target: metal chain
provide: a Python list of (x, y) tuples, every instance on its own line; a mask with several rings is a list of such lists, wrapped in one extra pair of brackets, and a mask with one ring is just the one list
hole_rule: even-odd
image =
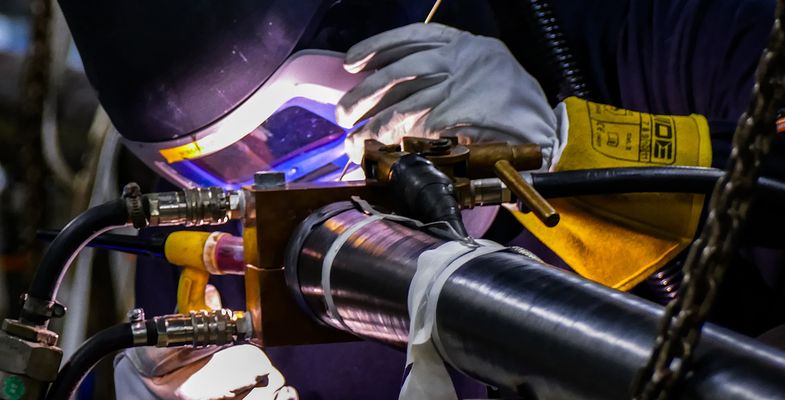
[(785, 0), (779, 0), (777, 6), (776, 17), (767, 48), (764, 52), (757, 70), (753, 96), (747, 111), (741, 117), (733, 139), (734, 144), (726, 173), (716, 184), (711, 199), (708, 217), (700, 236), (691, 247), (685, 265), (684, 281), (678, 297), (668, 305), (659, 326), (658, 334), (652, 354), (647, 364), (641, 371), (633, 387), (633, 398), (638, 400), (667, 399), (687, 372), (704, 323), (713, 304), (720, 284), (738, 243), (741, 225), (747, 213), (763, 157), (767, 154), (776, 132), (775, 128), (777, 112), (785, 97), (785, 33), (782, 25), (785, 20)]
[(0, 159), (9, 174), (10, 185), (0, 196), (0, 201), (3, 205), (0, 216), (3, 221), (1, 250), (6, 254), (26, 252), (35, 239), (35, 230), (40, 227), (44, 214), (46, 172), (41, 151), (41, 122), (44, 100), (49, 89), (48, 83), (50, 58), (49, 40), (50, 36), (51, 6), (53, 0), (35, 0), (30, 2), (30, 8), (32, 21), (30, 48), (22, 70), (18, 117), (16, 130), (12, 129), (5, 133), (0, 133)]

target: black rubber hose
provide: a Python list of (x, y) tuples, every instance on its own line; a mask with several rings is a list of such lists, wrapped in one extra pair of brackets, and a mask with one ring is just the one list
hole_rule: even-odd
[(122, 323), (100, 331), (85, 342), (71, 357), (61, 369), (47, 394), (46, 400), (70, 400), (77, 390), (83, 379), (102, 358), (121, 350), (128, 348), (141, 346), (154, 345), (157, 340), (156, 330), (154, 320), (145, 320), (147, 335), (147, 342), (135, 344), (132, 331), (131, 323)]
[[(646, 168), (618, 168), (569, 171), (550, 173), (531, 173), (532, 184), (545, 198), (554, 198), (590, 195), (633, 193), (694, 193), (710, 195), (718, 179), (725, 173), (719, 169), (691, 167), (648, 167)], [(785, 182), (760, 176), (755, 189), (755, 198), (750, 208), (745, 230), (744, 240), (747, 244), (778, 249), (782, 249), (785, 242), (785, 232), (780, 227), (785, 225), (785, 213), (778, 212), (785, 203)]]
[(583, 74), (578, 66), (566, 41), (565, 36), (547, 0), (523, 0), (523, 4), (530, 16), (530, 21), (535, 32), (541, 39), (548, 62), (556, 73), (560, 85), (559, 100), (571, 96), (575, 96), (585, 99), (591, 99), (589, 89)]
[[(712, 192), (715, 183), (725, 172), (719, 169), (691, 167), (647, 167), (645, 168), (616, 168), (581, 170), (531, 174), (532, 184), (545, 198), (553, 198), (590, 195), (663, 192), (668, 193), (699, 193), (708, 194)], [(758, 178), (757, 191), (764, 196), (775, 196), (785, 200), (785, 182), (767, 178)]]
[[(68, 267), (81, 249), (94, 237), (108, 230), (124, 226), (128, 223), (129, 218), (125, 200), (118, 199), (91, 208), (83, 212), (69, 223), (52, 242), (45, 252), (37, 268), (28, 292), (28, 296), (44, 302), (54, 300), (61, 281)], [(37, 324), (45, 324), (49, 316), (23, 306), (21, 318), (25, 321)]]
[[(164, 258), (165, 242), (168, 235), (158, 235), (146, 237), (118, 234), (101, 234), (86, 244), (86, 246), (115, 251), (119, 251), (131, 254), (155, 257)], [(59, 234), (60, 230), (37, 230), (36, 237), (41, 240), (51, 241)]]

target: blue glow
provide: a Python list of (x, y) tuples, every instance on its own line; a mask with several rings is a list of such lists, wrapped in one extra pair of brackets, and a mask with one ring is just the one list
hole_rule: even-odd
[(171, 167), (179, 174), (186, 177), (195, 183), (200, 186), (220, 186), (229, 190), (239, 188), (239, 185), (226, 184), (223, 180), (207, 172), (190, 161), (186, 160), (172, 164)]
[[(342, 129), (335, 121), (335, 105), (316, 102), (307, 98), (297, 97), (289, 100), (267, 119), (260, 124), (262, 126), (274, 116), (292, 107), (297, 107), (306, 110), (329, 123), (323, 127), (333, 133), (328, 136), (315, 135), (313, 141), (309, 143), (307, 137), (302, 136), (296, 139), (303, 142), (300, 150), (274, 161), (268, 169), (285, 173), (287, 183), (302, 180), (320, 182), (336, 180), (349, 159), (344, 150), (344, 142), (348, 134), (362, 125), (364, 121), (349, 129)], [(249, 176), (244, 180), (238, 183), (236, 179), (223, 179), (199, 165), (195, 160), (185, 160), (168, 165), (173, 169), (199, 186), (219, 186), (229, 189), (236, 189), (253, 183), (253, 177)], [(273, 143), (281, 143), (285, 146), (290, 146), (285, 139), (281, 141), (282, 136), (278, 136)], [(318, 120), (311, 120), (315, 123), (310, 127), (322, 128)], [(301, 133), (305, 136), (309, 133), (307, 129), (303, 132), (294, 132), (295, 135)], [(199, 158), (203, 160), (212, 156), (212, 154)], [(353, 166), (350, 171), (358, 167)], [(328, 131), (318, 131), (324, 133)]]

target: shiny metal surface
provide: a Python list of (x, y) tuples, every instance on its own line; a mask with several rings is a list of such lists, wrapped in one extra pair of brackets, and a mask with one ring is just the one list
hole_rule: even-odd
[[(436, 311), (437, 349), (456, 368), (487, 383), (545, 399), (585, 398), (608, 399), (629, 399), (634, 376), (645, 363), (654, 343), (657, 322), (663, 312), (662, 307), (628, 294), (610, 289), (512, 252), (498, 252), (479, 257), (467, 263), (449, 278), (440, 294)], [(383, 219), (356, 231), (337, 254), (330, 273), (331, 293), (338, 311), (346, 326), (326, 315), (321, 283), (324, 254), (339, 234), (367, 216), (353, 209), (342, 211), (337, 209), (300, 226), (289, 250), (287, 282), (304, 307), (325, 324), (354, 333), (359, 336), (404, 347), (408, 334), (407, 295), (419, 254), (444, 242), (423, 233)], [(785, 354), (750, 339), (707, 323), (698, 347), (693, 371), (684, 382), (679, 397), (705, 399), (735, 398), (744, 399), (781, 397), (785, 390)]]
[(242, 218), (245, 205), (245, 195), (240, 191), (226, 191), (219, 187), (200, 188), (186, 189), (182, 191), (172, 192), (151, 193), (144, 196), (149, 204), (149, 226), (170, 226), (174, 225), (191, 226), (212, 225), (225, 223), (230, 219)]
[[(422, 252), (434, 247), (441, 241), (422, 232), (412, 230), (394, 222), (381, 220), (362, 228), (352, 235), (334, 259), (331, 280), (340, 284), (332, 287), (332, 298), (344, 323), (355, 335), (399, 346), (406, 344), (408, 333), (407, 297), (409, 283), (416, 269), (416, 260)], [(331, 243), (343, 232), (368, 216), (352, 208), (328, 219), (313, 230), (300, 226), (310, 233), (303, 236), (302, 250), (296, 253), (297, 261), (287, 262), (287, 273), (292, 262), (297, 262), (297, 275), (287, 274), (287, 281), (290, 288), (299, 288), (300, 303), (314, 312), (322, 323), (340, 329), (345, 329), (341, 323), (325, 313), (321, 277), (323, 258)], [(384, 275), (388, 279), (378, 279)]]
[(156, 347), (169, 347), (187, 345), (202, 347), (210, 345), (222, 345), (239, 341), (250, 337), (252, 330), (249, 319), (244, 312), (235, 312), (222, 309), (208, 312), (204, 311), (195, 312), (193, 311), (189, 314), (180, 314), (168, 315), (154, 318), (158, 339)]
[(471, 180), (470, 183), (471, 192), (473, 197), (472, 205), (480, 206), (488, 204), (495, 204), (508, 203), (512, 202), (512, 196), (511, 192), (503, 182), (497, 178), (486, 178), (480, 179)]
[(147, 328), (145, 322), (145, 314), (143, 308), (136, 308), (128, 311), (128, 319), (131, 324), (131, 328), (133, 339), (134, 345), (143, 345), (147, 343)]

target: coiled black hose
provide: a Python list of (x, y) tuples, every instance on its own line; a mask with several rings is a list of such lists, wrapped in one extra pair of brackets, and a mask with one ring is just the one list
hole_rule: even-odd
[(661, 304), (666, 305), (678, 296), (678, 292), (683, 280), (683, 259), (679, 259), (671, 262), (652, 274), (645, 280), (646, 284), (651, 291), (654, 300)]
[(547, 0), (524, 0), (523, 3), (530, 16), (530, 21), (536, 34), (541, 38), (549, 64), (558, 75), (559, 89), (559, 100), (571, 96), (575, 96), (585, 99), (591, 99), (589, 88), (583, 74), (574, 58), (571, 50), (566, 41), (565, 36)]
[(147, 335), (147, 343), (135, 343), (131, 323), (123, 323), (110, 327), (99, 332), (86, 341), (73, 355), (67, 363), (63, 366), (48, 392), (46, 400), (70, 400), (78, 388), (84, 378), (102, 358), (113, 353), (127, 348), (151, 345), (155, 345), (157, 340), (154, 320), (145, 320)]
[[(44, 254), (37, 268), (28, 292), (28, 297), (36, 300), (39, 304), (54, 301), (60, 283), (68, 267), (86, 243), (96, 236), (108, 230), (124, 226), (128, 223), (129, 218), (125, 199), (118, 199), (90, 208), (79, 215), (68, 224), (53, 241)], [(40, 325), (45, 324), (49, 317), (26, 301), (20, 318), (25, 321)]]

